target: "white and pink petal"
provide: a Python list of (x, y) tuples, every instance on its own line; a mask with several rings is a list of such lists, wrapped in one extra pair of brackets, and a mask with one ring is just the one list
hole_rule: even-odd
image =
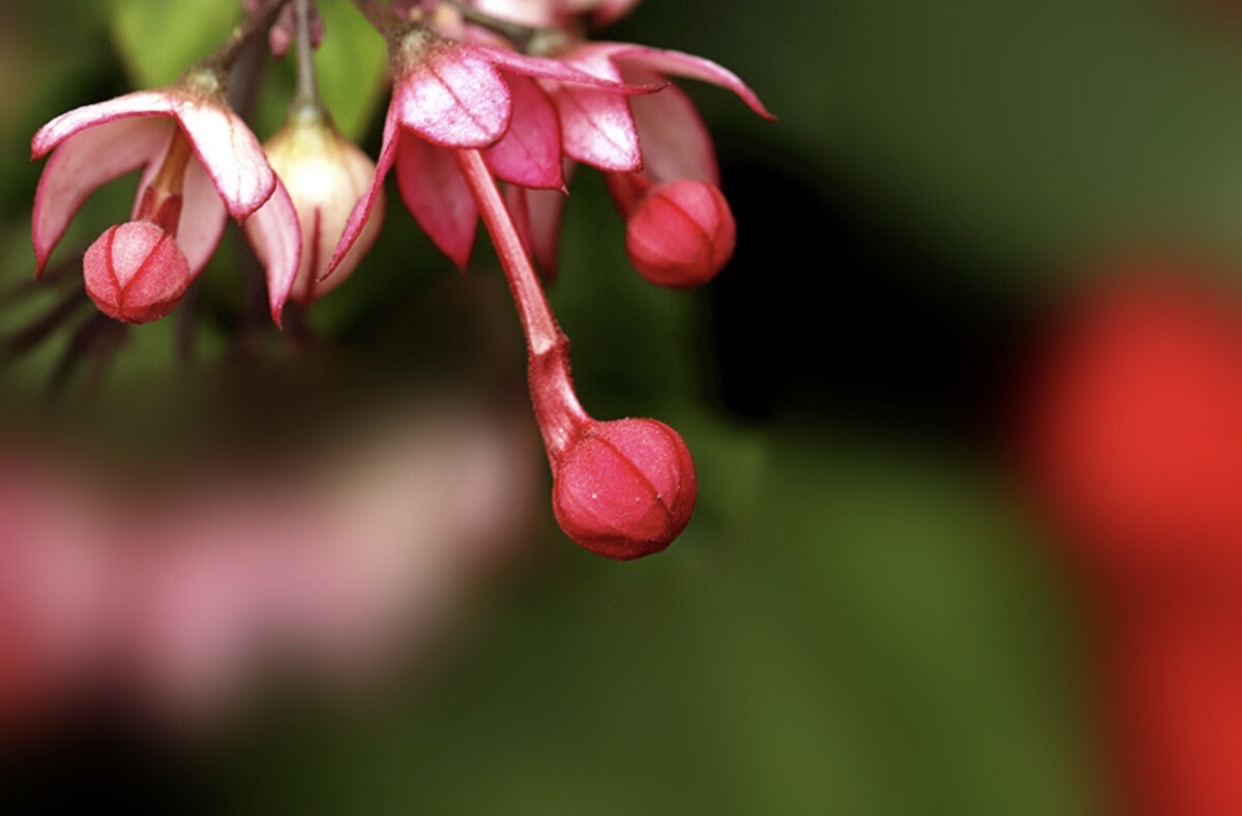
[(32, 139), (31, 160), (41, 159), (67, 139), (84, 130), (107, 124), (116, 120), (135, 117), (170, 116), (176, 104), (173, 94), (167, 91), (139, 91), (102, 102), (77, 108), (60, 115), (43, 126)]
[(58, 148), (46, 164), (38, 184), (33, 211), (32, 234), (38, 269), (42, 272), (52, 251), (83, 202), (102, 184), (156, 160), (161, 155), (176, 125), (169, 119), (143, 116), (132, 118), (115, 118), (88, 129), (77, 129), (57, 141)]
[(387, 112), (380, 153), (371, 182), (367, 190), (354, 206), (343, 230), (324, 277), (328, 277), (341, 263), (362, 234), (374, 212), (383, 190), (384, 180), (396, 161), (401, 138), (401, 126), (398, 120), (397, 106), (394, 101)]
[(276, 185), (276, 176), (269, 164), (258, 140), (243, 120), (223, 103), (180, 94), (174, 113), (232, 217), (242, 222), (269, 200)]
[(510, 90), (493, 64), (474, 48), (455, 45), (444, 45), (430, 52), (424, 60), (408, 68), (397, 80), (391, 105), (401, 124), (433, 143), (454, 148), (474, 148), (487, 146), (499, 139), (509, 124), (512, 106)]
[(267, 201), (245, 223), (246, 231), (258, 256), (265, 266), (270, 308), (273, 319), (279, 326), (282, 311), (296, 279), (301, 258), (302, 242), (300, 226), (294, 205), (284, 185), (277, 181), (274, 191)]

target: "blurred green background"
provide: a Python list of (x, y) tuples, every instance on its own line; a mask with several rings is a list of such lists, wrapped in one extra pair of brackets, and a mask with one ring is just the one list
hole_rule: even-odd
[[(454, 646), (362, 703), (278, 695), (191, 758), (108, 735), (73, 736), (22, 774), (24, 793), (56, 799), (66, 788), (199, 811), (434, 813), (1063, 814), (1100, 813), (1104, 783), (1081, 609), (1007, 473), (1004, 394), (1020, 364), (1028, 322), (1070, 285), (1076, 258), (1145, 241), (1187, 242), (1236, 257), (1242, 233), (1242, 25), (1194, 4), (947, 0), (937, 2), (648, 0), (606, 36), (701, 54), (737, 71), (781, 119), (764, 123), (724, 90), (689, 86), (714, 132), (740, 235), (736, 261), (704, 292), (656, 291), (627, 268), (621, 227), (596, 173), (576, 175), (553, 304), (573, 345), (582, 400), (596, 416), (656, 415), (680, 429), (697, 458), (701, 493), (693, 524), (667, 553), (632, 564), (608, 563), (572, 546), (546, 516), (532, 553), (493, 583)], [(61, 110), (174, 79), (186, 62), (207, 54), (232, 23), (237, 5), (229, 0), (9, 1), (0, 30), (0, 274), (7, 283), (30, 274), (29, 209), (41, 166), (28, 163), (28, 136)], [(455, 301), (418, 306), (452, 272), (392, 196), (384, 238), (353, 279), (309, 316), (314, 330), (357, 355), (434, 382), (471, 319)], [(329, 32), (319, 58), (325, 95), (340, 124), (375, 155), (381, 44), (342, 0), (321, 0)], [(170, 375), (172, 328), (159, 323), (133, 332), (108, 381), (110, 391)], [(90, 201), (66, 241), (89, 241), (133, 196), (124, 183)], [(34, 390), (61, 352), (62, 338), (3, 371), (13, 401)], [(278, 126), (291, 79), (285, 65), (270, 75), (254, 120), (261, 139)], [(212, 262), (206, 287), (224, 315), (236, 298), (228, 256)], [(199, 340), (209, 357), (231, 329), (227, 316), (207, 323)], [(10, 332), (42, 307), (0, 313), (0, 330)], [(475, 276), (501, 287), (484, 249)]]

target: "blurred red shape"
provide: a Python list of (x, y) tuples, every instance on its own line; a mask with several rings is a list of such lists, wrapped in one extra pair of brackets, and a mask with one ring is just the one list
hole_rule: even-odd
[(1186, 276), (1198, 270), (1147, 261), (1093, 289), (1063, 313), (1045, 347), (1025, 405), (1028, 462), (1037, 490), (1060, 524), (1071, 533), (1073, 555), (1108, 577), (1156, 578), (1165, 583), (1180, 577), (1242, 576), (1242, 303)]

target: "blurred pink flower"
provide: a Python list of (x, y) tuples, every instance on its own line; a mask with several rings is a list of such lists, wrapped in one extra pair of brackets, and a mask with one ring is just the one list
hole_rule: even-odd
[(331, 456), (295, 475), (282, 467), (236, 468), (166, 488), (127, 489), (124, 478), (90, 479), (80, 466), (10, 453), (0, 474), (0, 680), (0, 729), (25, 717), (35, 718), (102, 691), (121, 691), (127, 703), (190, 725), (223, 714), (267, 669), (285, 667), (337, 681), (367, 681), (441, 630), (479, 570), (505, 554), (523, 537), (535, 484), (535, 451), (520, 419), (441, 410), (396, 413), (390, 420), (355, 439), (347, 455)]

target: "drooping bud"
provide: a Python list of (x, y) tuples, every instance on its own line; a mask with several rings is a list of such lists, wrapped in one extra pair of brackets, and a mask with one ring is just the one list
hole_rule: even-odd
[(656, 284), (680, 288), (696, 286), (711, 280), (732, 257), (736, 236), (735, 222), (727, 201), (716, 185), (692, 179), (682, 179), (654, 187), (637, 205), (630, 214), (627, 223), (626, 249), (633, 264), (643, 277)]
[(85, 253), (83, 264), (86, 291), (101, 311), (113, 318), (130, 323), (146, 323), (162, 318), (173, 310), (191, 281), (191, 273), (187, 259), (170, 232), (149, 221), (135, 221), (111, 227), (100, 236)]
[(383, 192), (379, 193), (375, 207), (360, 236), (330, 276), (325, 278), (335, 249), (354, 206), (369, 188), (376, 165), (365, 153), (336, 130), (327, 113), (316, 104), (301, 106), (293, 110), (285, 126), (265, 144), (269, 162), (287, 189), (298, 215), (302, 239), (301, 263), (290, 297), (305, 307), (346, 279), (373, 245), (382, 226), (384, 210)]
[(587, 549), (609, 558), (628, 560), (662, 551), (684, 530), (691, 516), (697, 495), (697, 481), (691, 455), (680, 435), (668, 425), (653, 419), (628, 419), (588, 424), (554, 465), (553, 508), (558, 522), (568, 536)]

